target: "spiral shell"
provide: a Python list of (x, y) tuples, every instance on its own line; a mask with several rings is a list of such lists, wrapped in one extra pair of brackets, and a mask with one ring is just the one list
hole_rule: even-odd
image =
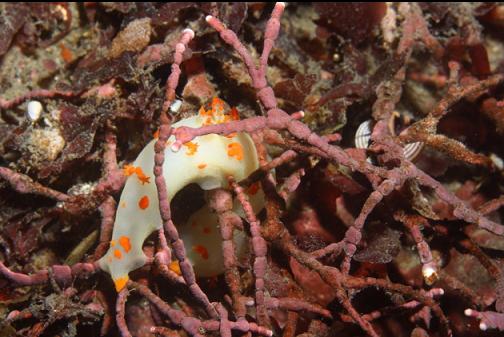
[[(360, 124), (356, 132), (354, 139), (356, 148), (366, 149), (368, 148), (372, 132), (373, 122), (372, 120), (367, 120)], [(413, 143), (409, 143), (404, 146), (403, 151), (404, 156), (407, 160), (412, 161), (416, 158), (423, 148), (424, 144), (423, 142), (415, 142)]]

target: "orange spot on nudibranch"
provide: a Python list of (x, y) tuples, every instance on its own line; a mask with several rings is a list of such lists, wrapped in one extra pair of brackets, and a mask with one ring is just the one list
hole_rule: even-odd
[(114, 284), (117, 292), (120, 292), (126, 285), (129, 279), (128, 276), (124, 276), (126, 277), (117, 278), (119, 279), (114, 280)]
[(144, 210), (148, 208), (149, 206), (149, 200), (148, 196), (144, 195), (139, 201), (138, 206), (139, 204), (140, 209)]
[(146, 176), (141, 167), (135, 167), (135, 172), (138, 178), (142, 184), (142, 185), (146, 183), (150, 183), (150, 177), (148, 176)]
[(232, 108), (229, 112), (225, 113), (225, 102), (217, 97), (213, 97), (212, 101), (208, 110), (207, 111), (203, 105), (199, 110), (199, 116), (203, 118), (202, 126), (205, 126), (215, 124), (224, 123), (232, 121), (239, 120), (239, 114), (236, 108)]
[(159, 129), (155, 131), (153, 135), (154, 139), (158, 139), (159, 137), (159, 131), (160, 133)]
[(228, 150), (227, 152), (228, 156), (233, 157), (234, 157), (238, 160), (242, 160), (243, 158), (243, 151), (242, 146), (238, 143), (235, 142), (233, 143), (228, 144)]
[(196, 245), (192, 247), (193, 251), (200, 255), (202, 259), (206, 260), (209, 258), (209, 254), (207, 248), (202, 245)]
[(123, 169), (124, 174), (128, 177), (134, 174), (136, 174), (142, 185), (146, 183), (150, 183), (150, 177), (145, 175), (141, 167), (136, 167), (132, 165), (125, 165)]
[(141, 176), (145, 174), (144, 173), (141, 167), (135, 167), (135, 174), (137, 174), (137, 176)]
[(182, 275), (179, 263), (177, 262), (179, 261), (173, 261), (169, 264), (168, 268), (175, 273), (180, 276)]
[(119, 249), (115, 249), (113, 253), (115, 258), (120, 259), (122, 258), (122, 254), (120, 250)]
[(126, 202), (124, 201), (123, 200), (120, 204), (121, 208), (126, 208)]
[(128, 253), (131, 249), (131, 243), (129, 237), (125, 236), (121, 236), (119, 239), (119, 243), (126, 253)]
[(150, 183), (150, 177), (146, 176), (139, 176), (138, 178), (142, 184), (142, 185), (146, 183)]
[(199, 115), (202, 116), (211, 116), (212, 111), (210, 110), (206, 111), (204, 107), (202, 105), (199, 110)]
[(217, 113), (223, 113), (224, 109), (224, 101), (218, 98), (219, 97), (214, 97), (212, 100), (211, 107), (212, 105), (212, 111), (214, 114)]
[(191, 142), (187, 142), (183, 144), (183, 145), (187, 147), (186, 155), (192, 156), (193, 155), (196, 153), (199, 145), (196, 143)]
[(207, 165), (208, 164), (202, 163), (197, 166), (199, 170), (200, 169), (204, 169)]
[(116, 241), (115, 240), (111, 240), (110, 243), (110, 245), (111, 247), (115, 247), (116, 243)]
[(204, 126), (210, 125), (213, 124), (213, 121), (211, 117), (207, 117), (203, 123), (201, 124)]
[(128, 164), (124, 166), (123, 171), (125, 175), (126, 176), (128, 177), (134, 174), (135, 172), (135, 167), (132, 165), (131, 165)]

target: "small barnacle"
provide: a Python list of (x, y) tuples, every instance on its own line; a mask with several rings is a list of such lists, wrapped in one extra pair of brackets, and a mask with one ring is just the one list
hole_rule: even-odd
[(435, 283), (439, 278), (436, 266), (434, 262), (429, 262), (431, 263), (427, 263), (422, 266), (422, 274), (427, 285), (431, 285)]
[(23, 147), (31, 154), (31, 161), (34, 166), (48, 162), (54, 161), (59, 155), (65, 146), (65, 141), (58, 129), (50, 128), (44, 129), (33, 129)]
[(85, 183), (77, 184), (68, 189), (67, 194), (70, 195), (88, 195), (93, 192), (94, 188), (95, 188), (97, 183), (95, 182), (87, 182), (89, 183)]

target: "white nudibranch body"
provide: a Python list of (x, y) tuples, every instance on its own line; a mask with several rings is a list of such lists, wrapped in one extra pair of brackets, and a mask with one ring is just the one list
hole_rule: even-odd
[[(156, 186), (153, 179), (155, 138), (143, 149), (133, 164), (125, 166), (124, 171), (128, 178), (120, 198), (115, 220), (112, 238), (108, 252), (99, 261), (100, 267), (111, 274), (117, 291), (121, 290), (128, 280), (129, 272), (143, 266), (147, 260), (142, 250), (143, 242), (152, 232), (162, 227)], [(163, 167), (163, 173), (167, 186), (168, 199), (172, 200), (176, 193), (189, 184), (196, 183), (204, 190), (228, 187), (228, 177), (233, 176), (236, 181), (240, 181), (257, 169), (259, 165), (255, 147), (249, 135), (244, 132), (225, 136), (211, 134), (195, 138), (192, 142), (185, 143), (178, 152), (173, 152), (169, 147), (175, 140), (173, 136), (168, 139)], [(187, 256), (193, 265), (196, 275), (205, 277), (218, 275), (223, 273), (222, 241), (217, 224), (217, 217), (206, 205), (191, 215), (186, 224), (176, 224), (181, 238), (184, 242)], [(224, 114), (224, 102), (214, 97), (211, 109), (207, 111), (202, 107), (198, 115), (184, 119), (174, 124), (174, 129), (181, 126), (196, 127), (238, 119), (238, 113), (233, 108), (228, 114)], [(249, 196), (256, 211), (260, 210), (264, 201), (262, 191), (256, 194), (257, 190), (250, 190)], [(238, 255), (246, 246), (246, 236), (241, 232), (236, 231), (234, 237)], [(235, 210), (240, 213), (239, 204), (235, 202)]]

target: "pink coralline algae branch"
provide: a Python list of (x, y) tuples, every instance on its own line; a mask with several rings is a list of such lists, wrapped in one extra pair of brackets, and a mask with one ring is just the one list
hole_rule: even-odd
[[(439, 132), (444, 119), (462, 101), (484, 99), (489, 114), (488, 97), (504, 83), (503, 74), (484, 75), (485, 63), (477, 62), (482, 43), (478, 23), (466, 22), (465, 42), (450, 42), (472, 44), (470, 58), (481, 77), (462, 77), (463, 60), (449, 61), (446, 75), (408, 74), (407, 66), (414, 61), (416, 47), (428, 48), (437, 62), (443, 62), (443, 47), (430, 30), (420, 4), (383, 5), (387, 14), (380, 15), (385, 44), (398, 46), (390, 52), (395, 63), (388, 77), (373, 87), (373, 77), (364, 84), (351, 83), (318, 95), (318, 103), (302, 103), (306, 109), (291, 109), (279, 83), (270, 84), (268, 70), (280, 64), (275, 49), (287, 44), (280, 34), (286, 3), (276, 3), (265, 25), (260, 56), (251, 52), (251, 44), (243, 42), (231, 27), (235, 22), (228, 16), (207, 15), (205, 21), (237, 55), (243, 63), (262, 113), (243, 119), (231, 118), (219, 123), (206, 123), (199, 127), (175, 126), (180, 99), (196, 83), (209, 83), (196, 69), (205, 67), (198, 52), (191, 55), (191, 48), (200, 48), (197, 33), (188, 28), (177, 32), (177, 39), (151, 50), (146, 64), (172, 64), (163, 94), (147, 90), (129, 100), (142, 100), (147, 108), (150, 95), (157, 98), (157, 118), (142, 116), (156, 127), (152, 178), (130, 165), (121, 170), (119, 160), (128, 146), (122, 143), (123, 132), (119, 118), (106, 120), (102, 126), (103, 150), (77, 158), (92, 161), (102, 159), (102, 175), (84, 192), (62, 192), (38, 182), (29, 175), (1, 165), (0, 176), (9, 192), (54, 201), (44, 212), (45, 220), (69, 223), (99, 214), (102, 218), (96, 231), (94, 252), (85, 254), (90, 247), (74, 249), (81, 262), (70, 264), (50, 264), (48, 268), (18, 270), (12, 258), (0, 261), (0, 288), (10, 289), (39, 286), (44, 292), (49, 284), (56, 293), (43, 307), (11, 308), (0, 328), (0, 334), (35, 318), (41, 321), (19, 330), (31, 336), (48, 335), (57, 320), (87, 323), (101, 319), (100, 335), (140, 336), (132, 307), (146, 316), (143, 336), (236, 336), (327, 336), (334, 321), (348, 323), (340, 330), (358, 331), (374, 337), (388, 335), (382, 323), (391, 317), (407, 314), (416, 327), (411, 336), (429, 329), (433, 336), (451, 336), (460, 332), (461, 313), (479, 322), (479, 330), (496, 329), (504, 331), (502, 271), (486, 250), (477, 246), (483, 241), (502, 240), (504, 228), (495, 214), (504, 203), (502, 195), (481, 203), (474, 188), (455, 191), (426, 172), (429, 168), (404, 154), (404, 145), (418, 141), (428, 148), (421, 155), (436, 150), (450, 158), (496, 172), (500, 163)], [(187, 252), (199, 248), (186, 246), (177, 226), (177, 200), (169, 200), (169, 178), (165, 174), (168, 152), (196, 151), (198, 137), (215, 134), (230, 137), (242, 132), (249, 134), (255, 146), (258, 168), (241, 182), (230, 176), (225, 177), (227, 185), (208, 191), (206, 201), (218, 220), (217, 230), (223, 244), (217, 253), (223, 256), (223, 276), (209, 279), (198, 278)], [(104, 267), (98, 262), (116, 242), (112, 239), (117, 208), (126, 207), (115, 200), (132, 173), (155, 186), (162, 225), (144, 244), (145, 265), (130, 274), (115, 294), (108, 278), (99, 276)], [(374, 120), (366, 149), (347, 147), (345, 132), (322, 135), (310, 121), (310, 107), (338, 100), (343, 93), (376, 99), (368, 112)], [(444, 237), (479, 262), (498, 286), (482, 297), (449, 274), (432, 235)], [(395, 131), (404, 83), (413, 79), (447, 87), (446, 94), (415, 122), (402, 118), (402, 132)], [(100, 102), (116, 95), (115, 79), (102, 74), (99, 81), (107, 86), (107, 95), (89, 98), (90, 93), (103, 91), (77, 87), (73, 90), (34, 90), (9, 100), (0, 99), (2, 111), (15, 108), (27, 100), (83, 100)], [(169, 15), (154, 17), (140, 22), (134, 19), (118, 34), (139, 34), (163, 26)], [(400, 245), (408, 245), (418, 253), (408, 261), (419, 268), (396, 267), (394, 274), (386, 265), (399, 255)], [(466, 298), (465, 311), (449, 312), (439, 299), (450, 291), (450, 297), (460, 291)], [(245, 235), (248, 249), (245, 257), (236, 253), (235, 231)], [(377, 304), (364, 305), (362, 298), (371, 288), (385, 298)], [(252, 197), (259, 189), (264, 196), (264, 211), (254, 211)], [(328, 199), (330, 211), (317, 214), (308, 205)], [(125, 42), (123, 58), (141, 49)], [(39, 313), (56, 303), (63, 309), (43, 316)], [(133, 82), (141, 87), (148, 81), (135, 72)], [(132, 10), (125, 6), (106, 5), (124, 14)], [(204, 12), (219, 14), (218, 5), (208, 5)], [(132, 119), (131, 111), (120, 111), (116, 116)], [(494, 105), (492, 119), (498, 114), (503, 102)], [(141, 209), (148, 207), (149, 198), (139, 202)], [(330, 226), (320, 224), (331, 214)], [(359, 52), (348, 49), (349, 59)], [(403, 16), (399, 25), (396, 20), (397, 11)], [(400, 36), (395, 44), (385, 40)], [(121, 241), (126, 253), (132, 248)], [(229, 72), (239, 72), (235, 64)], [(458, 256), (450, 249), (452, 260)], [(138, 306), (139, 297), (146, 305)], [(203, 258), (210, 252), (200, 251)], [(12, 216), (13, 222), (22, 216)]]

